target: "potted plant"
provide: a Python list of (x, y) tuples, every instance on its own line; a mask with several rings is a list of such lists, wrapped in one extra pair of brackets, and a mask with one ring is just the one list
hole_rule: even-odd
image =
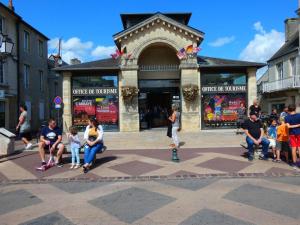
[(133, 86), (123, 86), (121, 89), (121, 94), (125, 102), (131, 102), (133, 98), (137, 96), (139, 91), (137, 87)]
[(199, 89), (198, 85), (188, 84), (189, 85), (184, 85), (182, 88), (183, 96), (186, 101), (191, 102), (192, 102), (198, 97), (199, 93)]

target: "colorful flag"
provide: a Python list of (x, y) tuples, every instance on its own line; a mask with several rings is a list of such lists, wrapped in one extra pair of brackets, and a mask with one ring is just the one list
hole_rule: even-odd
[(115, 52), (116, 53), (111, 54), (111, 56), (113, 59), (117, 59), (124, 54), (123, 53), (123, 52), (118, 50), (117, 48)]
[(193, 45), (190, 45), (186, 47), (186, 53), (188, 54), (192, 54), (193, 53), (193, 49), (194, 49)]
[(193, 53), (196, 54), (202, 49), (198, 47), (194, 47), (193, 49)]
[(177, 53), (177, 56), (180, 60), (186, 58), (186, 53), (185, 48), (180, 49)]

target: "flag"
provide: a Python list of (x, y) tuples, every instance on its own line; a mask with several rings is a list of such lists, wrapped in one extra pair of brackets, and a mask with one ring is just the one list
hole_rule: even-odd
[(193, 45), (190, 45), (186, 47), (186, 53), (188, 54), (192, 54), (193, 53), (193, 49), (194, 49)]
[(177, 53), (177, 56), (180, 60), (184, 58), (186, 58), (186, 53), (185, 48), (180, 49)]
[(123, 53), (123, 52), (118, 50), (117, 48), (115, 52), (116, 53), (111, 54), (111, 56), (113, 59), (117, 59), (124, 54)]
[(196, 54), (202, 49), (198, 47), (194, 47), (193, 49), (193, 53)]

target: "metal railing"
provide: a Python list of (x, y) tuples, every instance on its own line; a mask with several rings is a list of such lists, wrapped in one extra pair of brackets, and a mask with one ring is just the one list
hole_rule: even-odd
[(300, 76), (293, 76), (291, 77), (282, 79), (274, 81), (268, 82), (263, 82), (263, 87), (262, 89), (263, 93), (267, 93), (272, 92), (279, 91), (296, 88), (300, 88)]
[(174, 71), (178, 71), (179, 69), (179, 65), (169, 64), (171, 65), (140, 65), (139, 68), (140, 71), (149, 72), (157, 72)]

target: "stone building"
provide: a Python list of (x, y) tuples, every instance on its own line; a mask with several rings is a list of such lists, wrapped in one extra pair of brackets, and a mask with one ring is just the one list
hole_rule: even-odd
[(14, 48), (12, 54), (6, 57), (1, 61), (0, 68), (0, 92), (4, 92), (4, 94), (0, 100), (0, 126), (14, 131), (18, 117), (18, 106), (20, 103), (24, 103), (28, 106), (28, 111), (31, 121), (32, 130), (36, 130), (40, 127), (40, 122), (44, 120), (49, 116), (48, 99), (48, 78), (48, 54), (47, 41), (49, 40), (46, 36), (22, 19), (15, 11), (11, 0), (9, 6), (0, 3), (0, 16), (1, 28), (0, 32), (12, 39), (14, 43)]
[[(299, 43), (300, 21), (299, 17), (297, 18), (290, 18), (285, 20), (285, 42), (281, 48), (268, 60), (268, 71), (261, 80), (265, 80), (261, 84), (261, 90), (260, 94), (262, 108), (266, 113), (270, 113), (273, 108), (276, 108), (279, 112), (282, 111), (285, 105), (296, 104), (297, 109), (300, 113), (300, 58)], [(297, 9), (298, 16), (300, 16), (300, 11)], [(300, 8), (300, 2), (299, 5)]]
[[(197, 49), (204, 39), (204, 32), (189, 26), (190, 13), (157, 13), (153, 14), (121, 14), (124, 30), (112, 36), (116, 45), (123, 53), (117, 60), (112, 58), (62, 67), (56, 70), (63, 75), (63, 96), (64, 106), (63, 119), (67, 127), (72, 124), (83, 128), (87, 123), (87, 119), (92, 116), (97, 118), (106, 130), (117, 130), (124, 132), (165, 126), (167, 122), (167, 113), (172, 104), (179, 104), (181, 109), (181, 122), (183, 131), (196, 131), (202, 129), (229, 128), (235, 126), (236, 118), (236, 110), (242, 101), (248, 105), (257, 97), (256, 78), (256, 70), (265, 65), (260, 63), (248, 62), (202, 56), (191, 53), (184, 57), (177, 57), (181, 49), (185, 48), (184, 53), (189, 52), (188, 48)], [(134, 87), (139, 90), (138, 95), (128, 99), (125, 91), (130, 89), (133, 94)]]

